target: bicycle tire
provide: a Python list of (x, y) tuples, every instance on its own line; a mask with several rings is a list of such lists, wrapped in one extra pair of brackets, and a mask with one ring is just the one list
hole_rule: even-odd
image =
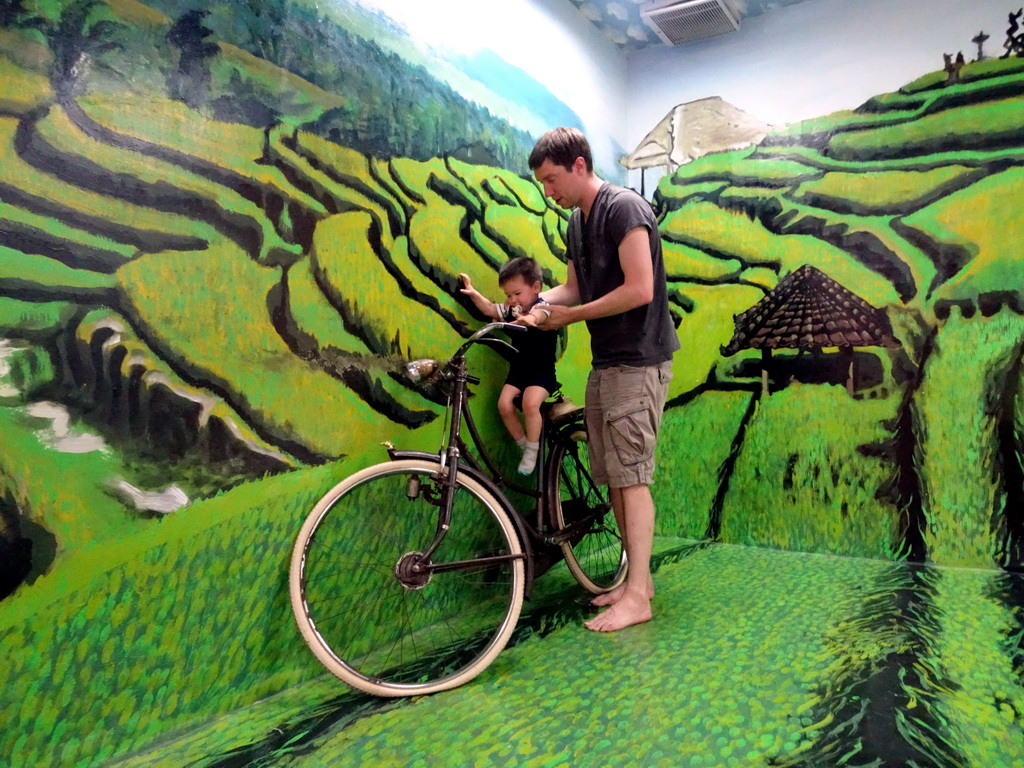
[(565, 531), (559, 542), (568, 569), (584, 589), (597, 595), (610, 591), (625, 581), (628, 565), (621, 535), (605, 490), (595, 484), (590, 474), (585, 422), (580, 419), (561, 428), (551, 451), (548, 471), (551, 518), (558, 531)]
[[(482, 672), (506, 645), (516, 625), (524, 599), (525, 573), (522, 546), (509, 515), (494, 496), (470, 476), (459, 474), (450, 531), (431, 558), (432, 563), (463, 562), (463, 568), (416, 577), (424, 581), (410, 586), (408, 565), (434, 541), (439, 519), (440, 463), (409, 458), (368, 467), (343, 480), (320, 499), (303, 524), (292, 551), (289, 586), (292, 607), (301, 634), (317, 659), (333, 674), (352, 687), (374, 695), (390, 697), (429, 694), (462, 685)], [(493, 556), (514, 558), (497, 564), (480, 559)]]

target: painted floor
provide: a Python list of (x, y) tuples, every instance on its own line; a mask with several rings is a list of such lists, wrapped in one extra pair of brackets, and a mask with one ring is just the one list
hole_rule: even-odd
[(543, 576), (537, 597), (528, 604), (512, 645), (479, 677), (460, 689), (417, 699), (386, 701), (356, 695), (329, 676), (261, 703), (156, 750), (121, 763), (119, 768), (170, 766), (214, 767), (475, 766), (644, 766), (888, 766), (1010, 768), (1024, 764), (1024, 579), (999, 572), (915, 567), (884, 562), (659, 539), (654, 621), (615, 634), (593, 634), (580, 626), (589, 613), (576, 590), (558, 572)]

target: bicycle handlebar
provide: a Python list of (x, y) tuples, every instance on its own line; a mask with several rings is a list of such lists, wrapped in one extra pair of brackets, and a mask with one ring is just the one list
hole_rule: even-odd
[[(436, 371), (448, 368), (452, 362), (463, 357), (468, 348), (496, 330), (512, 331), (517, 333), (526, 332), (528, 327), (512, 323), (494, 322), (486, 325), (470, 336), (458, 349), (454, 355), (442, 364), (438, 360), (426, 359), (412, 360), (405, 365), (407, 375), (414, 381), (420, 381), (431, 377)], [(516, 351), (512, 345), (503, 340), (491, 337), (486, 340), (490, 343), (504, 346), (511, 350)]]
[[(463, 355), (468, 348), (484, 337), (490, 335), (495, 329), (520, 333), (529, 330), (524, 326), (512, 323), (498, 322), (493, 322), (484, 326), (476, 332), (465, 342), (460, 346), (453, 358)], [(500, 339), (491, 339), (492, 342), (503, 345), (514, 351), (516, 349), (510, 344)]]

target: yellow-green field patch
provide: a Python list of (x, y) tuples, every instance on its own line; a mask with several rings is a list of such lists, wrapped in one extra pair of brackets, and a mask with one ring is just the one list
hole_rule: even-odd
[(24, 114), (54, 98), (47, 78), (41, 74), (22, 69), (6, 56), (0, 54), (0, 112)]
[[(897, 208), (913, 207), (915, 202), (934, 194), (939, 190), (948, 189), (972, 170), (958, 164), (926, 171), (898, 171), (828, 172), (821, 179), (803, 182), (795, 193), (799, 199), (812, 195), (815, 199), (830, 198), (843, 203), (852, 203), (866, 209), (865, 213), (883, 214)], [(828, 207), (828, 200), (816, 204)]]
[(325, 456), (362, 453), (374, 444), (376, 433), (368, 409), (346, 386), (295, 356), (273, 328), (266, 305), (266, 296), (280, 279), (277, 270), (258, 267), (231, 243), (224, 242), (204, 253), (173, 252), (146, 255), (119, 271), (119, 278), (134, 316), (146, 328), (156, 353), (172, 356), (177, 366), (187, 366), (193, 378), (215, 384), (227, 392), (232, 405), (276, 445), (296, 443)]
[(459, 338), (455, 330), (437, 314), (421, 303), (404, 296), (367, 240), (369, 216), (363, 213), (348, 213), (327, 218), (317, 229), (311, 258), (314, 270), (328, 286), (330, 301), (342, 309), (349, 321), (359, 327), (361, 335), (380, 354), (394, 354), (414, 358), (421, 357), (444, 358)]

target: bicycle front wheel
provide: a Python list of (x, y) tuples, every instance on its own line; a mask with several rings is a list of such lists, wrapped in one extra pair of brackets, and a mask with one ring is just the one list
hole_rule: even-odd
[(490, 492), (466, 474), (458, 475), (450, 530), (428, 562), (421, 557), (437, 535), (444, 489), (439, 462), (417, 459), (393, 461), (364, 469), (338, 484), (321, 499), (303, 525), (293, 549), (290, 572), (290, 593), (293, 610), (303, 637), (319, 661), (331, 672), (356, 689), (380, 696), (402, 696), (432, 693), (461, 685), (482, 672), (503, 649), (514, 629), (521, 610), (525, 585), (524, 554), (516, 531), (503, 507)]
[(548, 497), (550, 501), (552, 520), (560, 533), (560, 544), (567, 566), (580, 585), (594, 594), (608, 592), (623, 583), (627, 572), (627, 561), (622, 539), (606, 491), (595, 484), (589, 470), (589, 459), (585, 424), (582, 420), (561, 429), (550, 456)]

